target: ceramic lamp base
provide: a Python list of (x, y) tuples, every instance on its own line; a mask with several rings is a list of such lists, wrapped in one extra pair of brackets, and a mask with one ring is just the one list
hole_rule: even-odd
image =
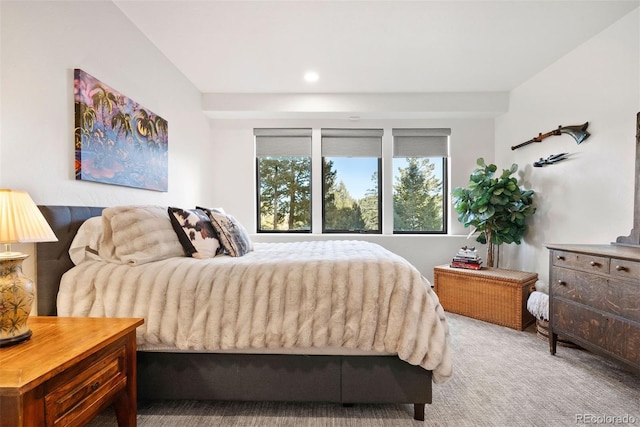
[(15, 345), (27, 340), (31, 337), (33, 331), (29, 330), (28, 331), (16, 336), (8, 338), (0, 338), (0, 348)]
[(31, 336), (31, 332), (27, 325), (27, 321), (30, 313), (34, 297), (33, 282), (22, 273), (22, 263), (29, 255), (18, 253), (0, 253), (0, 347), (17, 344), (26, 340)]

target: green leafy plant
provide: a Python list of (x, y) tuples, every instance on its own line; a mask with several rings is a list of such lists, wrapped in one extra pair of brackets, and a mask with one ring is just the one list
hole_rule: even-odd
[(534, 190), (523, 190), (518, 186), (517, 179), (511, 176), (518, 170), (518, 164), (513, 164), (510, 169), (505, 169), (499, 177), (494, 177), (497, 167), (493, 164), (486, 165), (483, 158), (478, 158), (477, 163), (478, 167), (471, 173), (468, 188), (457, 187), (452, 191), (453, 203), (455, 210), (459, 214), (458, 219), (466, 227), (474, 227), (479, 233), (476, 239), (479, 243), (487, 244), (487, 266), (493, 267), (495, 247), (503, 243), (521, 243), (521, 239), (527, 230), (526, 219), (534, 214), (536, 209), (533, 205)]

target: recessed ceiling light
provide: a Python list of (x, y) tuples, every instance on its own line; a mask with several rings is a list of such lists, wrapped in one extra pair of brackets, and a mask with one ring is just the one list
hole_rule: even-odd
[(308, 82), (314, 82), (318, 81), (319, 77), (318, 73), (314, 71), (309, 71), (304, 74), (304, 80)]

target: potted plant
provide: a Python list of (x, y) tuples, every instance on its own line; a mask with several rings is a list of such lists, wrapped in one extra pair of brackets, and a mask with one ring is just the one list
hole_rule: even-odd
[(493, 164), (486, 165), (483, 158), (478, 158), (477, 163), (478, 167), (471, 173), (468, 188), (457, 187), (452, 191), (453, 203), (455, 210), (459, 214), (458, 219), (466, 227), (474, 227), (479, 233), (476, 239), (479, 243), (487, 244), (487, 266), (494, 267), (494, 251), (496, 246), (505, 243), (521, 244), (521, 239), (527, 230), (526, 219), (535, 213), (533, 202), (534, 190), (522, 190), (517, 183), (517, 179), (511, 176), (518, 170), (518, 164), (513, 164), (510, 169), (505, 169), (499, 177), (494, 177), (497, 167)]

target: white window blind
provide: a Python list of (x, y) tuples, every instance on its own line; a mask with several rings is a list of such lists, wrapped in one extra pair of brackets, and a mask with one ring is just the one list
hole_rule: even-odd
[(321, 129), (321, 152), (323, 157), (373, 157), (380, 158), (382, 154), (382, 141), (383, 129)]
[(415, 128), (411, 129), (392, 129), (393, 143), (393, 157), (449, 157), (449, 152), (448, 141), (451, 130), (447, 128)]
[(310, 157), (312, 152), (311, 147), (311, 140), (312, 130), (309, 128), (282, 128), (278, 129), (254, 129), (254, 133), (256, 144), (256, 157)]

